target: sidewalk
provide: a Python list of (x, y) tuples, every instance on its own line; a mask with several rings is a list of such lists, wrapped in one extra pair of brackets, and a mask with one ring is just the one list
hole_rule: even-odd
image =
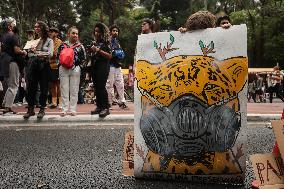
[[(23, 120), (22, 115), (28, 110), (24, 106), (18, 107), (12, 107), (19, 114), (10, 116), (0, 116), (0, 120), (1, 124), (22, 123), (44, 123), (42, 122), (49, 123), (77, 123), (82, 122), (86, 123), (101, 122), (107, 122), (111, 123), (116, 122), (134, 122), (134, 102), (127, 102), (128, 109), (122, 109), (117, 106), (113, 106), (110, 110), (110, 115), (105, 118), (99, 118), (98, 115), (90, 115), (91, 110), (92, 110), (96, 107), (91, 104), (78, 105), (77, 112), (78, 116), (72, 116), (60, 117), (59, 115), (60, 109), (52, 109), (46, 108), (46, 116), (40, 121), (37, 120), (35, 115), (28, 120)], [(284, 107), (284, 103), (248, 103), (247, 108), (247, 121), (268, 121), (281, 118), (282, 112)], [(36, 113), (40, 110), (36, 107)]]

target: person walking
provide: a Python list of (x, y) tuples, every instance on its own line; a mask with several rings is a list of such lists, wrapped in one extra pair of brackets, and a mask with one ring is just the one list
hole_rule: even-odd
[(50, 66), (49, 59), (53, 56), (53, 52), (54, 48), (53, 40), (48, 37), (48, 28), (45, 23), (41, 21), (37, 21), (34, 27), (35, 35), (35, 39), (39, 39), (39, 42), (36, 47), (32, 48), (29, 54), (29, 60), (27, 69), (27, 92), (28, 112), (23, 116), (25, 120), (31, 116), (35, 116), (34, 108), (36, 96), (37, 89), (39, 84), (40, 87), (40, 95), (39, 99), (40, 109), (37, 116), (38, 119), (42, 119), (44, 117), (47, 98), (48, 88), (48, 84), (50, 76)]
[(108, 77), (110, 69), (110, 65), (109, 62), (112, 58), (110, 46), (110, 42), (109, 31), (108, 27), (105, 24), (101, 23), (97, 23), (94, 28), (93, 35), (94, 33), (95, 40), (92, 47), (91, 48), (91, 52), (92, 50), (93, 54), (91, 58), (92, 68), (92, 76), (95, 90), (96, 94), (96, 109), (93, 111), (91, 111), (91, 114), (99, 114), (100, 117), (105, 117), (110, 114), (109, 109), (108, 94), (106, 88), (106, 84)]
[(273, 72), (270, 74), (268, 74), (268, 87), (269, 97), (270, 103), (272, 103), (273, 97), (273, 93), (276, 93), (276, 96), (282, 100), (284, 103), (284, 98), (282, 93), (281, 95), (280, 86), (281, 80), (283, 79), (283, 75), (280, 72), (280, 70), (278, 66), (276, 66), (273, 68)]
[[(78, 35), (78, 31), (77, 27), (73, 26), (68, 30), (67, 36), (67, 40), (59, 47), (58, 52), (59, 73), (60, 83), (60, 88), (62, 100), (62, 111), (60, 115), (63, 116), (67, 115), (69, 110), (71, 116), (76, 116), (76, 111), (77, 105), (81, 71), (80, 66), (86, 59), (86, 54), (84, 46), (80, 43)], [(71, 60), (73, 62), (67, 62)]]
[(49, 30), (49, 36), (53, 41), (54, 44), (53, 57), (52, 56), (50, 60), (51, 74), (50, 82), (51, 94), (51, 103), (50, 108), (53, 109), (57, 107), (59, 103), (60, 105), (61, 103), (61, 94), (60, 90), (59, 73), (58, 66), (56, 60), (56, 56), (59, 48), (62, 43), (62, 42), (58, 37), (59, 31), (57, 28), (53, 27), (52, 26)]
[(1, 72), (0, 75), (4, 78), (4, 82), (8, 89), (5, 91), (5, 95), (3, 99), (2, 105), (4, 109), (3, 111), (3, 115), (8, 115), (17, 113), (11, 109), (14, 101), (17, 94), (19, 85), (20, 73), (19, 67), (22, 68), (24, 63), (19, 61), (20, 60), (27, 55), (26, 51), (20, 49), (20, 45), (18, 36), (13, 32), (15, 28), (16, 24), (15, 20), (11, 18), (6, 18), (2, 24), (5, 34), (1, 38), (1, 54), (0, 61), (1, 63), (0, 68)]
[(258, 74), (256, 74), (256, 80), (255, 84), (256, 82), (256, 87), (254, 88), (256, 88), (255, 92), (256, 96), (256, 102), (263, 102), (263, 89), (262, 91), (263, 85), (263, 78)]
[(120, 61), (124, 58), (124, 54), (123, 50), (122, 50), (119, 42), (118, 37), (120, 31), (118, 27), (119, 26), (114, 25), (110, 27), (111, 43), (112, 58), (110, 61), (110, 70), (106, 86), (107, 88), (109, 104), (110, 106), (113, 105), (114, 99), (116, 100), (114, 90), (114, 84), (115, 86), (119, 97), (118, 102), (119, 107), (123, 109), (127, 108), (126, 102), (124, 94), (124, 82), (123, 75), (121, 67), (121, 63)]

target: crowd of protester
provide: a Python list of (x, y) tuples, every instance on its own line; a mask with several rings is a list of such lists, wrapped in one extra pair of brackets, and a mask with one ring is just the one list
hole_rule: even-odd
[[(92, 82), (93, 98), (97, 108), (90, 114), (98, 114), (102, 117), (109, 115), (109, 108), (116, 104), (122, 109), (128, 108), (126, 104), (125, 96), (125, 79), (122, 73), (121, 62), (124, 57), (124, 52), (121, 47), (118, 39), (119, 31), (118, 26), (114, 25), (109, 28), (104, 23), (98, 23), (94, 26), (93, 33), (94, 39), (89, 46), (85, 48), (79, 40), (79, 30), (75, 26), (69, 27), (66, 39), (62, 40), (58, 37), (60, 31), (54, 27), (48, 27), (43, 21), (37, 21), (34, 26), (34, 30), (27, 30), (27, 38), (29, 42), (33, 41), (35, 45), (23, 50), (16, 28), (16, 21), (10, 17), (1, 22), (1, 28), (4, 34), (1, 36), (0, 77), (0, 105), (4, 115), (17, 114), (12, 109), (13, 105), (27, 102), (27, 112), (22, 116), (26, 119), (35, 115), (35, 107), (40, 108), (36, 118), (40, 119), (44, 117), (46, 108), (56, 108), (61, 109), (60, 116), (65, 116), (68, 114), (75, 116), (77, 112), (77, 104), (85, 103), (84, 94), (84, 87)], [(133, 90), (133, 82), (128, 87)], [(134, 77), (131, 70), (129, 76)]]
[[(135, 65), (130, 67), (127, 82), (127, 88), (125, 88), (125, 79), (122, 73), (121, 63), (125, 55), (123, 49), (120, 45), (119, 38), (120, 28), (115, 25), (108, 27), (102, 23), (95, 24), (92, 35), (94, 39), (89, 46), (84, 46), (79, 39), (79, 31), (77, 27), (73, 26), (69, 28), (65, 39), (59, 39), (59, 35), (60, 31), (55, 27), (48, 27), (43, 21), (37, 21), (34, 26), (34, 29), (26, 32), (28, 41), (33, 41), (35, 45), (22, 50), (23, 44), (20, 43), (15, 19), (8, 18), (2, 21), (1, 27), (4, 33), (1, 37), (0, 76), (0, 105), (3, 110), (3, 115), (17, 114), (12, 109), (13, 103), (22, 103), (27, 102), (27, 112), (22, 116), (26, 119), (35, 115), (35, 107), (40, 108), (36, 118), (40, 119), (44, 117), (47, 106), (52, 109), (57, 108), (61, 110), (60, 115), (65, 116), (69, 114), (76, 117), (77, 111), (77, 104), (86, 103), (86, 96), (96, 100), (90, 101), (96, 104), (96, 108), (91, 113), (104, 117), (110, 114), (109, 110), (111, 106), (117, 105), (122, 109), (128, 108), (125, 98), (125, 94), (133, 94)], [(252, 98), (255, 102), (264, 102), (265, 87), (270, 94), (270, 101), (272, 102), (273, 93), (283, 100), (280, 90), (281, 83), (283, 76), (278, 74), (279, 68), (275, 68), (275, 73), (268, 77), (272, 81), (276, 84), (266, 86), (264, 80), (258, 75), (255, 77), (249, 77), (248, 94), (249, 102)], [(180, 33), (193, 30), (220, 27), (227, 29), (231, 27), (230, 18), (226, 15), (218, 18), (208, 11), (199, 11), (188, 18), (184, 28), (179, 28)], [(147, 34), (155, 32), (155, 24), (153, 20), (149, 19), (143, 19), (141, 26), (141, 34)], [(87, 91), (94, 91), (90, 96)]]
[(284, 96), (283, 98), (284, 90), (284, 83), (283, 76), (284, 78), (284, 73), (280, 71), (279, 66), (275, 66), (272, 72), (270, 73), (257, 73), (249, 74), (248, 79), (248, 92), (247, 99), (248, 97), (248, 102), (256, 102), (254, 103), (268, 102), (268, 100), (271, 104), (273, 102), (273, 98), (277, 97), (278, 98), (284, 102)]

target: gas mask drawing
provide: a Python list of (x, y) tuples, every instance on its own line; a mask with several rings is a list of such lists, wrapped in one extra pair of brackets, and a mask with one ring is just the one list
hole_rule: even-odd
[(214, 53), (214, 43), (212, 42), (206, 47), (202, 41), (199, 42), (203, 55), (181, 55), (166, 59), (164, 54), (178, 48), (171, 48), (175, 40), (171, 34), (171, 43), (167, 43), (167, 47), (163, 49), (154, 41), (154, 45), (161, 57), (163, 61), (157, 64), (153, 64), (145, 60), (137, 60), (136, 73), (137, 87), (141, 95), (141, 102), (142, 116), (140, 117), (139, 124), (142, 136), (149, 151), (145, 159), (143, 171), (148, 172), (186, 173), (223, 174), (224, 172), (235, 173), (241, 173), (238, 163), (231, 149), (235, 144), (241, 125), (241, 119), (239, 98), (238, 94), (242, 91), (246, 83), (248, 66), (246, 57), (233, 57), (223, 60), (217, 60), (207, 54)]

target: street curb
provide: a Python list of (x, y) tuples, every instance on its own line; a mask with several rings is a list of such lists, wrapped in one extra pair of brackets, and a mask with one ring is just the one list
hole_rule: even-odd
[(123, 122), (125, 123), (134, 122), (134, 114), (126, 114), (122, 115), (116, 114), (118, 115), (110, 115), (104, 118), (101, 118), (97, 115), (86, 115), (68, 116), (62, 117), (58, 115), (45, 115), (43, 119), (40, 120), (35, 116), (30, 117), (28, 120), (23, 119), (23, 115), (2, 116), (0, 116), (0, 125), (9, 124), (34, 124), (47, 123), (51, 124), (60, 123), (104, 123)]
[[(51, 124), (56, 123), (97, 123), (117, 123), (121, 122), (126, 123), (133, 123), (134, 121), (134, 114), (113, 114), (101, 119), (98, 115), (86, 115), (68, 116), (62, 117), (58, 115), (46, 115), (42, 120), (38, 120), (35, 115), (29, 118), (31, 119), (25, 120), (24, 120), (22, 115), (2, 116), (0, 116), (0, 125), (13, 124), (34, 124), (47, 123)], [(281, 118), (281, 114), (248, 114), (247, 116), (247, 120), (248, 122), (252, 121), (257, 122), (266, 122), (272, 120), (278, 120)]]
[(274, 120), (280, 120), (281, 118), (281, 114), (249, 114), (248, 113), (247, 118), (248, 123), (249, 121), (262, 122)]

